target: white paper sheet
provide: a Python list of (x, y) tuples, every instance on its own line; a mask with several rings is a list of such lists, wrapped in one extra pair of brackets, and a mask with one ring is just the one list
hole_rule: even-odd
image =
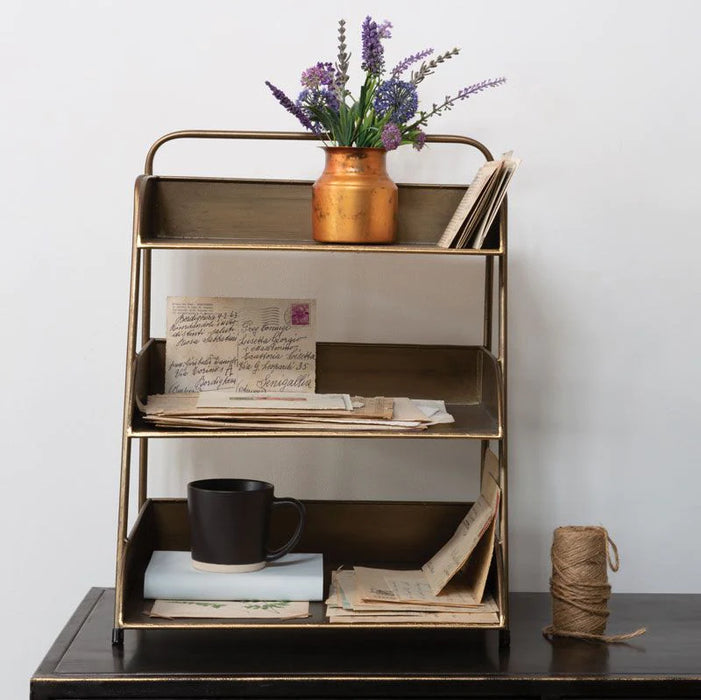
[(322, 394), (291, 392), (273, 392), (263, 393), (259, 392), (243, 393), (227, 391), (209, 391), (200, 393), (197, 400), (197, 408), (261, 409), (272, 411), (276, 409), (284, 409), (304, 411), (341, 410), (350, 412), (353, 408), (349, 394)]

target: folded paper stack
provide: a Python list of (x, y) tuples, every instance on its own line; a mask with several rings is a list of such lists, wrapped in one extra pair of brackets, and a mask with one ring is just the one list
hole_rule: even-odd
[(327, 615), (331, 623), (433, 623), (464, 623), (472, 625), (498, 623), (498, 607), (491, 596), (485, 596), (478, 602), (468, 590), (457, 585), (446, 587), (438, 597), (432, 594), (421, 571), (399, 571), (356, 567), (352, 570), (334, 571), (327, 603)]
[(463, 623), (471, 625), (496, 624), (499, 620), (498, 606), (491, 596), (485, 593), (489, 571), (493, 558), (500, 496), (499, 477), (499, 462), (492, 450), (486, 450), (481, 493), (451, 537), (429, 561), (417, 570), (397, 570), (356, 567), (351, 570), (340, 570), (333, 573), (327, 605), (327, 615), (331, 623)]
[(146, 402), (136, 401), (145, 421), (159, 427), (183, 427), (206, 430), (226, 429), (241, 430), (356, 430), (360, 431), (397, 430), (419, 431), (438, 423), (453, 423), (453, 417), (447, 412), (444, 401), (378, 397), (351, 397), (346, 394), (320, 394), (287, 392), (275, 393), (239, 393), (222, 391), (149, 395)]

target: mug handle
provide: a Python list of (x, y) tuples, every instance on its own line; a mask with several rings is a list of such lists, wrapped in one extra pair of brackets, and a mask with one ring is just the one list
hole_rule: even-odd
[(291, 505), (296, 508), (299, 514), (299, 522), (295, 532), (287, 543), (281, 547), (275, 550), (266, 553), (265, 562), (277, 560), (294, 548), (300, 540), (305, 522), (305, 507), (301, 502), (293, 498), (274, 498), (272, 506), (285, 505)]

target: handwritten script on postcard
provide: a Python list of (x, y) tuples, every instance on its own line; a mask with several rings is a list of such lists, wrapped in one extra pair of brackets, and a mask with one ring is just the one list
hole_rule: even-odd
[(239, 392), (314, 392), (316, 355), (316, 308), (314, 300), (264, 299), (194, 297), (167, 297), (167, 325), (165, 382), (165, 393), (194, 392), (229, 389)]

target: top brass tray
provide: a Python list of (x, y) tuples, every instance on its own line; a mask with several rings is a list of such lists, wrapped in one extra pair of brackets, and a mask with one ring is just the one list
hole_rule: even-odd
[(312, 241), (311, 222), (311, 181), (251, 180), (181, 177), (139, 176), (136, 183), (136, 213), (137, 247), (144, 249), (268, 249), (336, 252), (412, 253), (485, 256), (502, 254), (503, 249), (440, 249), (436, 244), (465, 192), (465, 187), (450, 185), (399, 184), (399, 214), (397, 243), (392, 245), (340, 245), (320, 244)]

